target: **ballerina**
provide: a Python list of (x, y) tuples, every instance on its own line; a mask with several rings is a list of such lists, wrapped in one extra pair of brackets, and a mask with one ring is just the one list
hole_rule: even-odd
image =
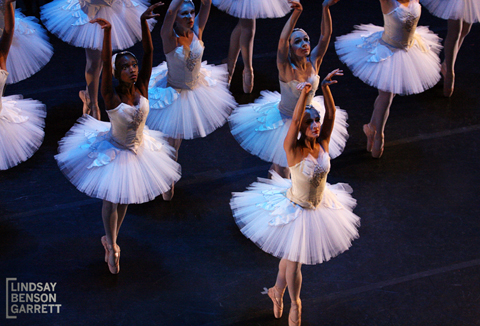
[(406, 95), (420, 93), (434, 86), (440, 80), (440, 61), (438, 55), (441, 48), (439, 37), (426, 27), (421, 26), (417, 27), (421, 12), (421, 7), (418, 0), (380, 0), (385, 27), (381, 27), (370, 24), (357, 26), (354, 32), (337, 38), (335, 45), (337, 53), (342, 61), (352, 70), (353, 74), (366, 83), (377, 88), (379, 94), (374, 103), (374, 109), (369, 123), (363, 126), (363, 130), (367, 138), (367, 149), (374, 158), (381, 158), (384, 148), (384, 129), (395, 94)]
[[(153, 54), (153, 46), (147, 19), (158, 17), (152, 10), (163, 4), (158, 3), (151, 6), (141, 15), (142, 41), (144, 51), (141, 70), (135, 56), (129, 52), (120, 52), (112, 57), (111, 35), (112, 25), (101, 17), (90, 22), (100, 25), (104, 32), (102, 58), (104, 74), (102, 80), (101, 91), (111, 123), (99, 121), (88, 115), (82, 116), (60, 142), (59, 153), (55, 157), (61, 170), (77, 189), (92, 197), (103, 199), (102, 216), (106, 235), (100, 239), (105, 249), (105, 259), (112, 274), (119, 273), (120, 248), (117, 244), (117, 236), (127, 210), (128, 204), (150, 201), (160, 194), (168, 191), (173, 183), (180, 179), (180, 165), (173, 159), (174, 152), (160, 132), (149, 130), (144, 125), (149, 110), (148, 93), (148, 84), (152, 68)], [(112, 82), (112, 73), (119, 81), (119, 85), (114, 89)]]
[[(318, 72), (324, 56), (328, 48), (332, 31), (332, 23), (329, 7), (338, 1), (336, 0), (326, 0), (323, 4), (321, 28), (321, 35), (315, 48), (311, 51), (309, 35), (302, 29), (294, 28), (303, 8), (299, 1), (290, 1), (293, 12), (283, 29), (279, 41), (277, 55), (277, 63), (281, 93), (265, 91), (261, 92), (262, 96), (253, 103), (240, 106), (234, 110), (229, 119), (232, 134), (244, 149), (266, 161), (274, 163), (271, 168), (283, 177), (288, 177), (289, 173), (286, 155), (282, 143), (289, 129), (294, 108), (301, 92), (295, 87), (301, 83), (307, 81), (312, 84), (312, 88), (307, 98), (307, 104), (312, 105), (323, 115), (325, 110), (321, 96), (314, 98), (319, 82)], [(333, 158), (341, 154), (348, 137), (346, 120), (348, 116), (344, 110), (337, 109), (335, 128), (333, 132), (329, 155)]]
[[(146, 122), (149, 128), (161, 131), (169, 137), (169, 143), (176, 149), (176, 159), (178, 159), (178, 151), (183, 139), (191, 139), (206, 136), (225, 124), (231, 111), (237, 104), (227, 87), (227, 72), (225, 66), (213, 66), (201, 62), (204, 49), (202, 38), (204, 29), (209, 15), (211, 0), (202, 0), (198, 15), (195, 15), (195, 7), (192, 1), (174, 0), (170, 4), (162, 25), (161, 34), (166, 61), (153, 69), (149, 87), (150, 105), (150, 112)], [(173, 195), (173, 185), (171, 191), (163, 195), (164, 200), (171, 200)]]
[(13, 0), (7, 0), (2, 4), (4, 15), (4, 26), (0, 42), (0, 95), (1, 99), (0, 104), (0, 170), (5, 170), (17, 165), (31, 157), (38, 149), (43, 142), (46, 111), (46, 107), (41, 102), (29, 99), (23, 99), (22, 95), (2, 96), (9, 73), (7, 70), (9, 65), (8, 62), (17, 62), (8, 60), (10, 48), (15, 37), (15, 22)]
[(311, 107), (306, 106), (308, 94), (312, 87), (310, 83), (301, 83), (296, 86), (301, 91), (284, 144), (287, 159), (291, 172), (291, 180), (282, 178), (274, 171), (271, 171), (272, 179), (259, 178), (257, 182), (250, 185), (246, 191), (239, 193), (234, 193), (230, 203), (235, 220), (242, 233), (264, 251), (280, 259), (275, 285), (264, 292), (272, 299), (275, 318), (281, 318), (283, 311), (283, 296), (287, 286), (291, 302), (291, 306), (288, 319), (290, 326), (299, 326), (301, 322), (301, 308), (300, 291), (302, 283), (301, 264), (320, 264), (350, 248), (353, 239), (358, 238), (358, 227), (361, 219), (352, 212), (357, 202), (351, 196), (352, 188), (347, 184), (329, 185), (326, 181), (330, 168), (329, 146), (335, 118), (335, 104), (329, 88), (336, 81), (331, 79), (335, 76), (342, 75), (342, 71), (337, 69), (327, 75), (321, 84), (326, 109), (322, 124), (318, 111)]
[[(54, 0), (41, 7), (41, 20), (47, 29), (65, 42), (77, 47), (85, 48), (86, 58), (85, 76), (86, 82), (86, 90), (79, 91), (79, 96), (83, 102), (83, 113), (91, 115), (100, 121), (101, 116), (98, 104), (98, 92), (101, 73), (102, 69), (101, 50), (103, 34), (99, 26), (90, 24), (89, 21), (98, 18), (108, 19), (112, 25), (112, 44), (113, 50), (122, 50), (132, 46), (141, 39), (142, 32), (138, 22), (139, 17), (149, 6), (149, 0)], [(149, 20), (150, 31), (153, 27), (155, 20)]]
[[(50, 60), (53, 54), (53, 48), (49, 42), (47, 34), (44, 28), (38, 23), (38, 19), (34, 17), (26, 17), (18, 8), (15, 12), (15, 29), (11, 46), (9, 52), (6, 69), (9, 73), (6, 83), (11, 84), (21, 81), (33, 75), (43, 68)], [(4, 26), (4, 9), (2, 5), (0, 12), (0, 34), (3, 30)]]
[(477, 0), (421, 0), (421, 3), (434, 15), (440, 18), (448, 20), (448, 26), (447, 35), (444, 44), (444, 60), (441, 67), (441, 72), (444, 79), (444, 86), (443, 93), (445, 97), (451, 97), (454, 91), (455, 73), (454, 68), (457, 56), (465, 38), (470, 31), (472, 24), (480, 21), (480, 2)]
[(254, 83), (253, 62), (252, 64), (254, 39), (255, 35), (257, 18), (277, 18), (285, 16), (291, 9), (287, 0), (212, 0), (213, 4), (220, 9), (235, 17), (240, 19), (231, 34), (229, 49), (227, 60), (228, 74), (229, 72), (228, 84), (230, 84), (235, 68), (238, 57), (241, 52), (244, 65), (244, 69), (242, 73), (243, 93), (251, 93), (253, 89)]

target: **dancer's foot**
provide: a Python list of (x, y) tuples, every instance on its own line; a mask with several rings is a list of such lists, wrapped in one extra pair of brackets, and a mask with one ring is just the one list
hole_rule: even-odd
[(374, 141), (374, 137), (376, 132), (374, 129), (370, 128), (370, 125), (368, 124), (364, 124), (363, 126), (363, 130), (367, 138), (367, 145), (366, 149), (368, 152), (372, 152), (372, 149)]
[(371, 154), (373, 158), (379, 158), (382, 156), (384, 149), (384, 139), (383, 135), (381, 135), (375, 134), (374, 140), (372, 148), (372, 152)]
[(171, 201), (174, 195), (174, 184), (173, 182), (171, 189), (163, 193), (162, 192), (162, 196), (163, 200), (167, 201)]
[(451, 97), (453, 93), (454, 89), (455, 76), (453, 72), (452, 73), (448, 73), (447, 71), (445, 62), (443, 62), (441, 66), (441, 72), (443, 76), (444, 82), (443, 91), (443, 95), (446, 97)]
[(301, 303), (299, 299), (299, 302), (296, 303), (292, 302), (291, 307), (289, 312), (288, 325), (291, 326), (300, 326), (301, 324)]
[(279, 290), (275, 285), (274, 287), (270, 288), (267, 293), (268, 295), (271, 299), (273, 303), (273, 307), (274, 317), (278, 319), (279, 317), (280, 319), (283, 313), (283, 297), (285, 289), (283, 291)]
[(79, 90), (79, 96), (83, 103), (83, 110), (82, 108), (83, 114), (89, 114), (91, 113), (90, 106), (90, 99), (87, 92), (85, 90), (81, 90), (80, 92)]
[(105, 250), (105, 262), (108, 263), (108, 244), (106, 236), (102, 236), (101, 241), (102, 244)]
[(252, 92), (254, 84), (254, 77), (253, 70), (248, 70), (244, 69), (243, 74), (243, 89), (244, 93), (248, 93), (247, 94)]
[(119, 262), (120, 258), (120, 249), (118, 245), (115, 245), (115, 249), (110, 245), (107, 246), (108, 254), (108, 265), (109, 269), (112, 274), (118, 274), (120, 270)]

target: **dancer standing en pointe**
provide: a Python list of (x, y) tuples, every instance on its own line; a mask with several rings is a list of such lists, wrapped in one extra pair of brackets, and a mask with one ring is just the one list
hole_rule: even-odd
[[(140, 70), (136, 58), (131, 52), (119, 52), (112, 57), (111, 35), (112, 25), (102, 18), (91, 20), (91, 24), (98, 24), (104, 31), (102, 58), (104, 74), (102, 80), (101, 90), (110, 122), (103, 122), (86, 115), (80, 118), (60, 142), (59, 153), (55, 157), (62, 172), (77, 189), (92, 197), (103, 199), (102, 217), (106, 234), (101, 240), (105, 250), (105, 259), (111, 273), (117, 274), (119, 270), (120, 248), (117, 244), (118, 234), (129, 204), (146, 202), (169, 190), (173, 183), (180, 179), (180, 165), (174, 161), (174, 149), (170, 147), (160, 132), (149, 130), (144, 124), (149, 111), (148, 88), (153, 58), (153, 46), (147, 19), (158, 17), (152, 10), (163, 3), (158, 3), (149, 7), (140, 17), (144, 53)], [(114, 89), (112, 81), (112, 73), (119, 81), (119, 85)]]
[[(5, 170), (17, 165), (31, 157), (38, 149), (43, 142), (46, 111), (46, 107), (41, 102), (29, 99), (25, 99), (20, 95), (6, 96), (2, 96), (8, 79), (9, 74), (8, 70), (9, 64), (23, 64), (22, 59), (28, 59), (21, 56), (15, 60), (10, 61), (8, 58), (13, 54), (9, 52), (15, 37), (15, 22), (13, 0), (7, 0), (0, 4), (5, 7), (1, 10), (4, 14), (4, 26), (0, 42), (0, 170)], [(17, 67), (16, 71), (22, 71), (22, 68)], [(26, 40), (20, 36), (17, 40)], [(18, 78), (22, 74), (17, 74)]]
[[(235, 109), (229, 119), (232, 134), (241, 146), (250, 153), (257, 156), (266, 161), (274, 163), (271, 168), (283, 177), (289, 177), (289, 172), (286, 155), (282, 143), (289, 129), (294, 109), (301, 92), (296, 87), (299, 83), (308, 82), (313, 86), (307, 97), (307, 104), (312, 106), (320, 112), (320, 116), (324, 116), (325, 109), (321, 95), (314, 98), (320, 79), (318, 73), (329, 44), (332, 31), (332, 23), (329, 7), (339, 0), (323, 1), (321, 29), (321, 34), (317, 45), (311, 50), (309, 35), (302, 29), (294, 27), (303, 10), (302, 5), (297, 1), (289, 1), (293, 11), (282, 31), (278, 45), (277, 58), (277, 64), (281, 93), (266, 91), (261, 91), (261, 97), (251, 104), (242, 105)], [(348, 136), (347, 127), (347, 115), (345, 111), (337, 108), (335, 127), (332, 133), (329, 155), (334, 158), (342, 153)]]
[(242, 73), (243, 91), (246, 93), (251, 93), (253, 89), (254, 83), (253, 62), (252, 64), (254, 39), (256, 30), (256, 18), (277, 18), (285, 16), (291, 9), (288, 0), (213, 0), (213, 4), (221, 10), (226, 12), (231, 15), (240, 19), (231, 34), (227, 61), (229, 76), (228, 83), (230, 84), (235, 68), (238, 57), (241, 51), (244, 68)]
[(273, 302), (273, 310), (275, 318), (281, 318), (283, 311), (283, 297), (287, 286), (291, 302), (288, 320), (289, 326), (300, 326), (302, 306), (300, 296), (302, 283), (301, 264), (321, 264), (350, 248), (353, 239), (358, 238), (358, 227), (361, 219), (352, 212), (357, 202), (350, 194), (352, 190), (349, 185), (340, 183), (331, 186), (326, 181), (330, 168), (329, 146), (335, 119), (335, 105), (329, 86), (337, 81), (331, 79), (343, 73), (338, 69), (328, 74), (321, 84), (326, 109), (322, 124), (318, 111), (311, 107), (306, 106), (308, 95), (312, 85), (304, 82), (297, 85), (301, 94), (295, 108), (290, 126), (284, 141), (284, 146), (292, 180), (281, 178), (275, 171), (271, 171), (272, 179), (260, 178), (243, 192), (234, 193), (230, 203), (235, 220), (242, 233), (264, 251), (280, 259), (275, 286), (265, 291)]
[(442, 64), (441, 70), (444, 80), (444, 86), (443, 93), (445, 97), (451, 97), (454, 91), (455, 73), (454, 69), (457, 56), (466, 36), (470, 31), (472, 24), (480, 21), (480, 1), (476, 0), (421, 0), (421, 3), (434, 15), (440, 18), (448, 20), (448, 29), (446, 38), (444, 44), (444, 60)]
[[(80, 91), (79, 95), (84, 104), (82, 113), (92, 115), (95, 119), (101, 120), (100, 110), (98, 104), (98, 92), (102, 68), (101, 51), (103, 39), (103, 32), (99, 26), (90, 24), (91, 20), (99, 18), (108, 20), (112, 25), (111, 37), (113, 50), (122, 50), (132, 46), (141, 39), (142, 32), (138, 22), (140, 16), (149, 6), (148, 0), (54, 0), (41, 7), (41, 19), (46, 28), (62, 40), (74, 46), (85, 48), (86, 58), (85, 76), (86, 82), (86, 91)], [(155, 20), (149, 20), (150, 31), (153, 27)]]
[[(204, 29), (208, 19), (212, 0), (202, 0), (198, 15), (195, 14), (195, 7), (192, 1), (178, 0), (173, 0), (169, 7), (162, 26), (161, 35), (166, 61), (153, 69), (149, 87), (150, 105), (150, 112), (146, 124), (152, 129), (161, 131), (169, 137), (169, 143), (175, 148), (177, 160), (180, 146), (183, 139), (192, 139), (206, 136), (225, 124), (232, 110), (237, 104), (228, 89), (227, 84), (228, 74), (225, 65), (220, 66), (208, 65), (202, 62), (204, 47), (202, 39)], [(164, 200), (171, 200), (173, 196), (173, 185), (171, 191), (163, 195)]]
[(384, 19), (384, 27), (376, 26), (371, 24), (356, 26), (356, 30), (349, 34), (337, 38), (335, 45), (337, 53), (342, 61), (349, 67), (354, 75), (366, 83), (377, 88), (379, 94), (374, 103), (374, 109), (369, 123), (363, 126), (363, 130), (367, 138), (367, 149), (374, 158), (381, 158), (384, 148), (384, 131), (393, 99), (396, 94), (405, 95), (420, 93), (434, 86), (440, 80), (440, 60), (437, 54), (441, 51), (440, 39), (426, 27), (417, 26), (421, 13), (421, 7), (418, 0), (380, 0), (381, 8)]

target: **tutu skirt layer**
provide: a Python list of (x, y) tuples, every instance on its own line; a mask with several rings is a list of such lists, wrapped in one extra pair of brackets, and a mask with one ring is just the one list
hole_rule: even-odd
[(85, 115), (79, 119), (66, 135), (59, 143), (59, 153), (55, 157), (62, 172), (77, 189), (92, 197), (103, 199), (113, 203), (127, 204), (148, 202), (160, 194), (169, 190), (174, 182), (180, 179), (180, 165), (173, 160), (174, 150), (164, 139), (161, 132), (144, 129), (143, 141), (136, 154), (129, 150), (118, 147), (111, 138), (109, 131), (111, 126), (109, 122), (98, 121), (90, 116)]
[(458, 20), (462, 19), (468, 23), (475, 23), (480, 21), (480, 2), (477, 0), (421, 0), (422, 5), (423, 5), (434, 15), (440, 18), (445, 19), (451, 19)]
[(372, 24), (356, 26), (352, 33), (336, 38), (335, 47), (341, 61), (349, 67), (354, 75), (369, 85), (386, 92), (391, 92), (395, 94), (406, 95), (420, 93), (434, 86), (440, 80), (440, 60), (438, 54), (441, 49), (440, 38), (425, 27), (421, 26), (416, 29), (414, 44), (408, 49), (395, 48), (387, 44), (381, 39), (384, 28)]
[[(83, 1), (75, 0), (56, 0), (44, 5), (41, 10), (41, 19), (47, 29), (65, 42), (78, 47), (94, 49), (101, 49), (103, 40), (103, 31), (98, 24), (89, 23), (90, 20), (97, 18), (103, 18), (110, 22), (112, 26), (111, 33), (112, 46), (113, 50), (119, 50), (128, 48), (132, 46), (141, 39), (141, 31), (140, 16), (146, 10), (149, 3), (145, 0), (113, 0), (111, 5), (104, 4), (98, 5), (85, 4), (82, 9)], [(154, 19), (148, 20), (151, 30), (155, 23)]]
[(46, 107), (39, 101), (28, 99), (22, 99), (21, 95), (1, 97), (2, 105), (0, 113), (0, 170), (5, 170), (25, 161), (35, 153), (43, 142), (46, 111)]
[(183, 139), (190, 139), (204, 137), (225, 124), (232, 110), (237, 104), (227, 87), (228, 72), (225, 65), (218, 66), (210, 65), (203, 61), (199, 78), (196, 85), (193, 89), (176, 89), (167, 86), (167, 65), (165, 61), (153, 69), (149, 87), (150, 110), (146, 124), (152, 129), (158, 130), (172, 138)]
[(37, 72), (49, 62), (53, 54), (53, 48), (49, 42), (47, 34), (35, 17), (25, 17), (18, 8), (15, 12), (15, 28), (13, 40), (9, 52), (6, 65), (9, 75), (7, 79), (7, 84), (16, 83), (29, 77)]
[(276, 18), (285, 16), (291, 9), (291, 8), (287, 0), (213, 0), (212, 3), (221, 10), (226, 12), (231, 15), (240, 18), (252, 19), (259, 18)]
[[(229, 122), (232, 134), (240, 145), (248, 152), (268, 162), (272, 162), (286, 168), (288, 165), (285, 151), (283, 147), (283, 143), (288, 131), (292, 118), (281, 114), (278, 108), (280, 102), (281, 96), (278, 92), (262, 91), (261, 96), (253, 103), (239, 106), (233, 112), (229, 118)], [(339, 156), (343, 152), (348, 136), (347, 129), (348, 125), (346, 121), (348, 117), (347, 112), (337, 107), (334, 126), (329, 145), (329, 153), (332, 158)], [(319, 112), (322, 120), (325, 115), (325, 108), (322, 96), (316, 96), (312, 102), (313, 107)]]
[(317, 264), (327, 261), (348, 249), (351, 245), (353, 239), (358, 238), (358, 232), (357, 228), (360, 224), (360, 218), (352, 212), (356, 204), (356, 200), (349, 195), (352, 191), (351, 187), (346, 184), (326, 185), (322, 201), (316, 209), (305, 209), (291, 202), (285, 195), (291, 184), (290, 179), (284, 179), (271, 170), (272, 179), (265, 179), (259, 178), (257, 182), (250, 185), (246, 191), (233, 194), (230, 204), (236, 222), (242, 233), (264, 251), (276, 257), (286, 259), (304, 264)]

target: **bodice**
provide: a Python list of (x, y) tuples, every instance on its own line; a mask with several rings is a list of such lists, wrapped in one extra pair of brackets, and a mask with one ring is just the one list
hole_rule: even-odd
[(4, 87), (6, 83), (7, 78), (9, 74), (8, 72), (2, 69), (0, 69), (0, 113), (2, 109), (2, 102), (1, 98), (3, 95)]
[[(301, 91), (296, 88), (300, 82), (296, 80), (293, 80), (287, 83), (280, 81), (281, 99), (279, 106), (279, 110), (281, 113), (290, 117), (293, 116), (294, 109), (301, 94)], [(306, 103), (308, 105), (310, 105), (314, 97), (319, 85), (319, 81), (320, 77), (317, 75), (311, 75), (307, 81), (312, 84), (312, 90), (308, 93)]]
[(421, 13), (421, 7), (417, 0), (410, 0), (408, 7), (406, 7), (395, 1), (396, 7), (389, 13), (384, 15), (384, 32), (382, 35), (382, 40), (389, 45), (398, 48), (407, 49), (413, 45), (415, 32)]
[(330, 159), (329, 154), (324, 152), (325, 153), (320, 154), (318, 159), (316, 159), (311, 155), (309, 155), (300, 162), (290, 168), (292, 185), (287, 193), (287, 197), (293, 202), (305, 208), (313, 209), (317, 207), (321, 202), (324, 189), (326, 185), (327, 175), (330, 170)]
[(141, 96), (139, 102), (136, 106), (129, 105), (125, 103), (122, 103), (114, 109), (107, 111), (111, 123), (110, 136), (113, 141), (122, 148), (126, 148), (136, 153), (137, 149), (141, 144), (143, 140), (143, 131), (145, 124), (145, 122), (149, 112), (149, 101), (145, 97)]
[(166, 58), (168, 70), (167, 85), (168, 86), (178, 89), (194, 89), (199, 78), (202, 58), (204, 49), (203, 43), (195, 34), (190, 46), (179, 46), (172, 51), (166, 54)]

